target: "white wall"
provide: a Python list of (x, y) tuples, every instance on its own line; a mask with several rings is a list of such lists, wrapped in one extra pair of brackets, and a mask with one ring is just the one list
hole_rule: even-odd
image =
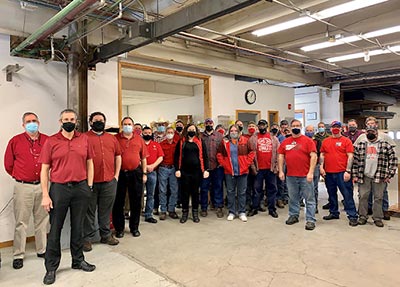
[[(320, 98), (320, 89), (317, 87), (307, 87), (295, 89), (295, 109), (300, 110), (304, 109), (305, 122), (304, 126), (312, 125), (316, 128), (320, 120), (320, 103), (321, 105)], [(316, 113), (316, 119), (314, 120), (308, 119), (308, 114), (312, 113)]]
[(321, 91), (321, 120), (325, 123), (330, 123), (335, 120), (343, 121), (343, 103), (339, 102), (340, 96), (340, 84), (334, 84), (331, 89), (325, 89)]

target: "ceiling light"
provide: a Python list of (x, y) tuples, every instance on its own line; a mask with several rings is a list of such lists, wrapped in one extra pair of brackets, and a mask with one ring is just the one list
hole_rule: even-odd
[[(361, 53), (357, 53), (334, 57), (326, 59), (329, 62), (337, 62), (355, 59), (362, 58), (366, 59), (366, 53), (364, 52), (359, 52)], [(384, 54), (388, 54), (392, 52), (400, 52), (400, 45), (397, 46), (389, 47), (386, 49), (381, 49), (369, 51), (368, 56), (368, 58), (372, 56), (380, 55)]]
[(365, 62), (369, 62), (370, 60), (369, 50), (368, 50), (364, 52), (364, 60)]
[(316, 13), (310, 15), (310, 17), (304, 16), (289, 21), (274, 25), (263, 28), (252, 32), (252, 34), (258, 36), (262, 36), (272, 34), (281, 31), (304, 25), (316, 21), (316, 19), (323, 19), (336, 16), (342, 14), (367, 7), (384, 2), (389, 0), (354, 0), (349, 2), (326, 9)]
[(391, 27), (378, 30), (366, 33), (359, 36), (353, 36), (342, 38), (340, 39), (336, 38), (337, 41), (333, 43), (330, 41), (323, 42), (307, 46), (301, 47), (300, 49), (306, 52), (317, 50), (349, 43), (355, 42), (361, 40), (363, 39), (361, 38), (372, 38), (386, 35), (398, 32), (400, 32), (400, 25), (392, 27)]

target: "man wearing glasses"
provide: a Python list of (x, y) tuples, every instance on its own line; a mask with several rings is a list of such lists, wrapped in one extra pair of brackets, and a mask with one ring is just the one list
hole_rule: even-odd
[(15, 227), (13, 246), (13, 269), (22, 269), (25, 252), (27, 230), (32, 214), (34, 223), (36, 250), (37, 256), (43, 258), (46, 250), (46, 237), (49, 219), (47, 212), (41, 207), (42, 199), (42, 191), (40, 185), (40, 170), (41, 166), (38, 162), (41, 150), (48, 136), (39, 132), (39, 121), (37, 115), (32, 112), (26, 112), (22, 118), (22, 125), (26, 131), (15, 136), (9, 141), (4, 157), (4, 165), (7, 172), (15, 180), (14, 191), (14, 205)]

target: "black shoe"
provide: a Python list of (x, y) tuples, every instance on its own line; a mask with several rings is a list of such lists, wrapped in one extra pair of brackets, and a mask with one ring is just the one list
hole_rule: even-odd
[(23, 266), (23, 259), (15, 259), (14, 258), (13, 263), (12, 265), (14, 269), (21, 269)]
[(319, 212), (319, 210), (317, 208), (315, 211), (315, 214), (318, 214)]
[(192, 215), (194, 224), (195, 223), (199, 223), (200, 221), (198, 210), (192, 210)]
[(43, 282), (46, 285), (50, 285), (54, 283), (56, 279), (56, 271), (47, 271), (44, 277)]
[(266, 212), (267, 210), (267, 209), (261, 206), (258, 208), (258, 211), (262, 212)]
[(349, 220), (349, 225), (353, 227), (357, 226), (358, 225), (358, 221), (357, 218), (353, 218)]
[(37, 257), (40, 258), (45, 258), (45, 252), (43, 253), (37, 253)]
[(116, 231), (115, 237), (116, 236), (118, 238), (123, 238), (124, 236), (124, 231)]
[(173, 219), (179, 219), (179, 217), (175, 211), (171, 212), (168, 212), (169, 217)]
[(91, 272), (95, 270), (96, 266), (87, 262), (83, 260), (83, 261), (75, 263), (72, 263), (72, 269), (78, 269), (87, 272)]
[(373, 209), (372, 208), (368, 208), (368, 212), (367, 215), (372, 215), (373, 213)]
[(181, 222), (182, 224), (186, 222), (188, 219), (188, 210), (182, 210), (182, 216), (180, 220), (180, 224)]
[(286, 221), (285, 223), (288, 225), (292, 225), (299, 222), (298, 217), (296, 216), (290, 216)]
[(391, 219), (390, 213), (387, 211), (382, 212), (384, 213), (383, 219), (388, 221), (389, 220)]
[(324, 210), (326, 210), (330, 209), (330, 204), (328, 201), (328, 203), (322, 206), (323, 211)]
[(275, 211), (269, 211), (269, 215), (273, 217), (274, 218), (278, 218), (278, 213)]
[(152, 217), (148, 218), (147, 219), (146, 217), (145, 222), (152, 223), (157, 223), (157, 220)]
[(339, 219), (339, 215), (336, 215), (330, 214), (326, 216), (323, 216), (323, 220), (334, 220)]
[(139, 237), (141, 234), (139, 230), (135, 230), (131, 232), (133, 236), (134, 237)]
[(258, 210), (257, 209), (253, 209), (249, 211), (247, 216), (251, 217), (258, 214)]

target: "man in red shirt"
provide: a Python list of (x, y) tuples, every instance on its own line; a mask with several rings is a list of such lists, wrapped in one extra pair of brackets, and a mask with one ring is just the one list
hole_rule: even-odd
[(124, 210), (126, 191), (128, 189), (129, 202), (130, 202), (131, 214), (129, 221), (129, 227), (130, 231), (134, 237), (140, 237), (139, 227), (141, 211), (141, 202), (143, 194), (143, 184), (145, 184), (147, 179), (147, 160), (148, 154), (144, 139), (133, 132), (134, 120), (129, 117), (124, 117), (121, 123), (123, 131), (115, 136), (120, 144), (122, 159), (121, 170), (119, 176), (117, 188), (117, 192), (112, 214), (113, 218), (113, 223), (116, 233), (116, 238), (122, 238), (124, 235), (125, 223)]
[(162, 149), (159, 143), (153, 141), (153, 135), (152, 131), (150, 127), (144, 127), (142, 132), (149, 156), (147, 159), (147, 170), (146, 193), (145, 220), (146, 222), (153, 223), (157, 223), (157, 220), (152, 217), (152, 214), (154, 206), (154, 193), (157, 181), (157, 169), (160, 163), (162, 162), (164, 154)]
[(306, 221), (305, 230), (314, 230), (316, 221), (315, 216), (315, 200), (313, 184), (313, 176), (317, 158), (315, 145), (313, 140), (301, 134), (301, 122), (295, 119), (290, 122), (292, 135), (284, 140), (281, 144), (278, 150), (279, 156), (279, 176), (282, 181), (285, 179), (285, 175), (283, 167), (285, 160), (287, 169), (286, 179), (289, 195), (289, 217), (285, 224), (290, 225), (299, 222), (300, 203), (299, 202), (301, 198), (304, 198), (306, 202)]
[(322, 142), (320, 158), (320, 174), (324, 177), (329, 197), (329, 206), (330, 214), (322, 218), (325, 220), (339, 219), (337, 192), (338, 187), (344, 198), (344, 205), (349, 221), (350, 226), (358, 226), (358, 217), (353, 197), (353, 184), (351, 180), (351, 173), (353, 161), (353, 145), (351, 140), (341, 134), (342, 130), (342, 124), (338, 121), (333, 121), (331, 124), (331, 129), (332, 135)]
[(47, 212), (41, 207), (42, 193), (40, 186), (40, 165), (38, 161), (41, 150), (48, 136), (38, 131), (40, 123), (37, 115), (31, 112), (26, 112), (22, 118), (22, 122), (25, 132), (14, 136), (8, 143), (4, 157), (4, 165), (7, 172), (15, 181), (14, 190), (14, 204), (15, 228), (13, 247), (13, 268), (18, 269), (22, 268), (25, 251), (27, 228), (33, 214), (37, 257), (44, 257), (46, 246), (46, 241), (49, 218)]
[(89, 205), (84, 224), (84, 252), (92, 251), (92, 242), (96, 233), (95, 216), (97, 208), (98, 225), (101, 239), (99, 242), (110, 245), (116, 245), (120, 242), (112, 235), (110, 228), (110, 217), (115, 199), (117, 184), (117, 179), (120, 171), (121, 163), (121, 153), (119, 144), (114, 136), (104, 131), (106, 122), (106, 118), (104, 114), (100, 112), (94, 112), (89, 117), (89, 122), (91, 130), (86, 133), (89, 139), (89, 143), (92, 147), (94, 151), (93, 163), (94, 165), (94, 177), (93, 192), (90, 199)]
[[(45, 259), (46, 274), (43, 280), (44, 284), (49, 285), (54, 283), (56, 278), (56, 271), (59, 266), (61, 258), (60, 238), (66, 215), (69, 208), (71, 216), (71, 241), (70, 246), (72, 258), (72, 269), (80, 269), (86, 272), (90, 272), (95, 269), (95, 265), (90, 264), (84, 260), (83, 249), (83, 224), (89, 203), (89, 199), (93, 190), (93, 176), (94, 172), (93, 163), (93, 150), (90, 145), (87, 135), (75, 131), (77, 119), (77, 113), (73, 110), (67, 109), (61, 112), (59, 121), (61, 126), (61, 131), (50, 137), (46, 142), (42, 149), (39, 160), (42, 165), (40, 177), (42, 190), (43, 194), (42, 205), (47, 212), (50, 212), (50, 223), (51, 227), (48, 237)], [(50, 192), (48, 188), (49, 179), (51, 181)]]

